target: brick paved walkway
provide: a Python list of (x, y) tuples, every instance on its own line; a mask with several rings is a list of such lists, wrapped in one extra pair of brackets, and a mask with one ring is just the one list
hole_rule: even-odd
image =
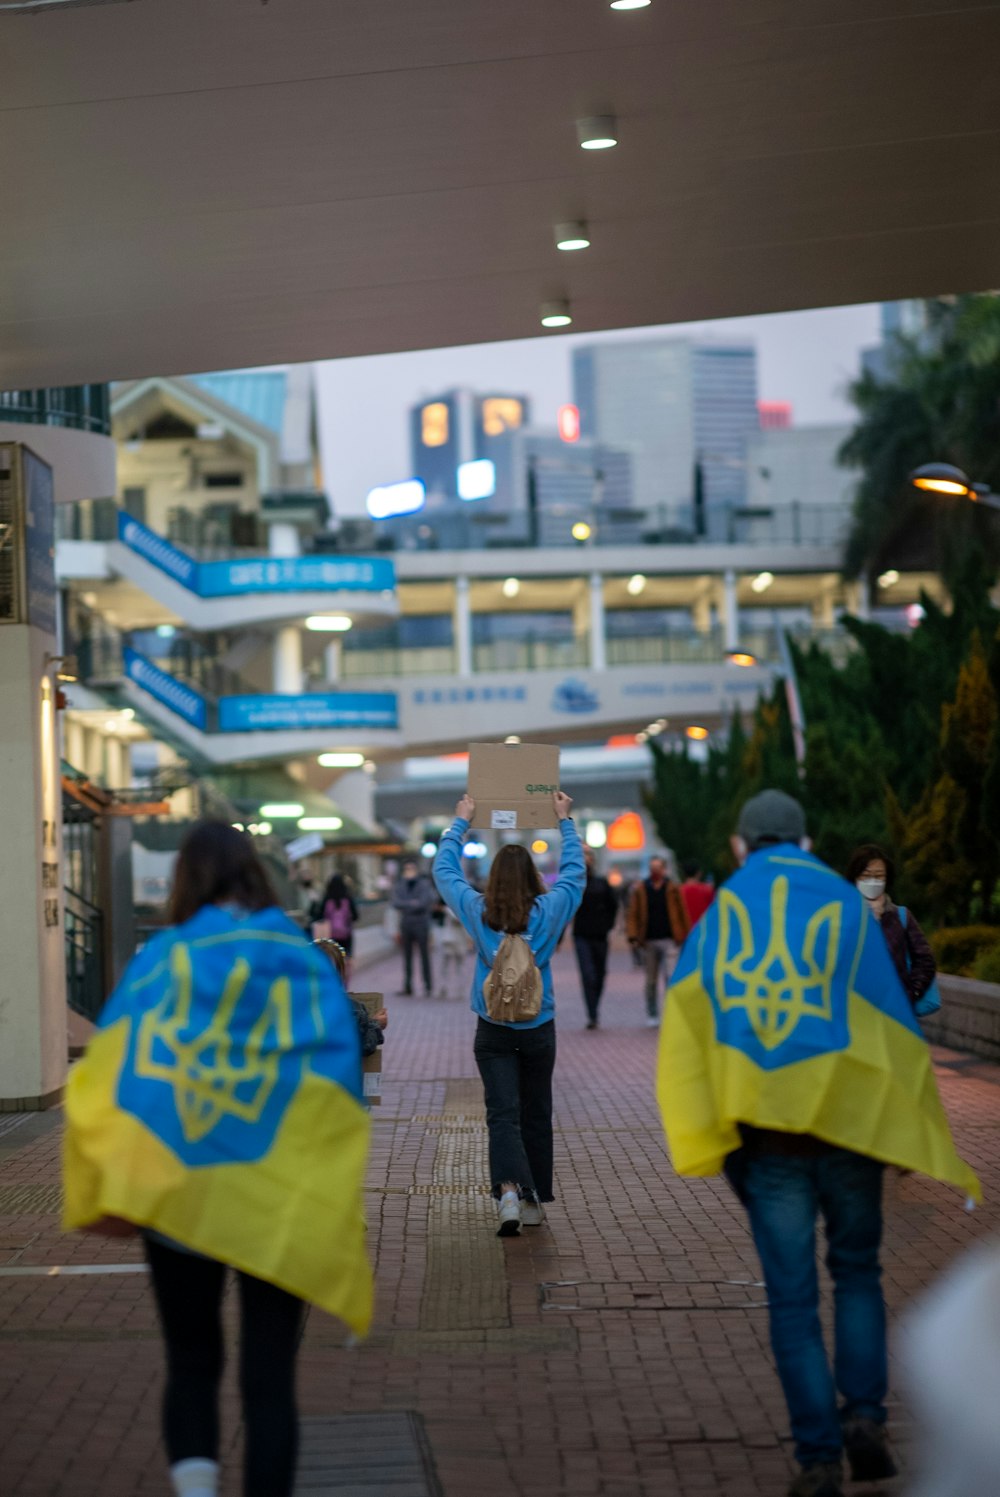
[[(315, 1311), (309, 1318), (300, 1365), (302, 1412), (313, 1417), (407, 1410), (422, 1415), (445, 1497), (709, 1497), (780, 1497), (792, 1468), (781, 1397), (767, 1349), (763, 1295), (743, 1216), (722, 1182), (683, 1182), (671, 1175), (651, 1097), (656, 1034), (644, 1028), (639, 978), (621, 950), (614, 954), (602, 1030), (588, 1034), (571, 959), (558, 958), (557, 1203), (546, 1227), (501, 1244), (490, 1228), (481, 1097), (471, 1058), (471, 1019), (463, 1001), (391, 1000), (382, 1107), (376, 1110), (367, 1208), (379, 1283), (377, 1317), (372, 1338), (363, 1348), (344, 1348), (341, 1328)], [(6, 1497), (108, 1497), (167, 1492), (157, 1429), (161, 1358), (147, 1285), (135, 1246), (59, 1235), (56, 1216), (60, 1117), (0, 1120), (0, 1486)], [(920, 1179), (891, 1179), (887, 1201), (886, 1289), (893, 1312), (971, 1239), (997, 1228), (1000, 1211), (1000, 1069), (941, 1051), (939, 1076), (961, 1147), (985, 1179), (988, 1206), (970, 1218), (955, 1193)], [(234, 1386), (227, 1380), (225, 1400), (226, 1494), (238, 1493), (239, 1430)], [(894, 1402), (892, 1427), (905, 1459), (908, 1442), (905, 1412)], [(391, 968), (364, 974), (365, 988), (398, 986)]]

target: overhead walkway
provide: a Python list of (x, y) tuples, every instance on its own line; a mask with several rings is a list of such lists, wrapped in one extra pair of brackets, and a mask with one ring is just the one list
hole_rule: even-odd
[(399, 610), (393, 563), (388, 558), (312, 555), (292, 557), (259, 556), (231, 557), (224, 560), (202, 560), (188, 553), (122, 511), (118, 515), (118, 539), (106, 542), (61, 540), (57, 548), (57, 566), (61, 581), (103, 581), (121, 577), (136, 589), (134, 624), (139, 627), (143, 596), (151, 602), (148, 621), (157, 621), (165, 610), (194, 631), (221, 630), (280, 623), (330, 611), (333, 607), (355, 619), (395, 617)]

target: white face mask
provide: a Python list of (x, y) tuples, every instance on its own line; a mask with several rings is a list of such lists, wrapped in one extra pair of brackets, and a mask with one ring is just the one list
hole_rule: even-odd
[(886, 885), (884, 879), (859, 878), (856, 882), (856, 886), (865, 899), (873, 902), (884, 894)]

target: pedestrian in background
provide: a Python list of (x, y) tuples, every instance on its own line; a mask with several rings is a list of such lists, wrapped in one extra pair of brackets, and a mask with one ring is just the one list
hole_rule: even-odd
[(319, 913), (312, 930), (313, 940), (331, 940), (337, 943), (345, 954), (346, 970), (343, 975), (345, 983), (349, 985), (354, 944), (354, 929), (358, 919), (358, 909), (344, 878), (338, 871), (331, 875), (319, 902)]
[(645, 996), (648, 1027), (658, 1027), (658, 991), (661, 969), (664, 975), (664, 987), (668, 984), (676, 964), (679, 947), (688, 934), (690, 923), (679, 885), (669, 878), (664, 858), (657, 856), (650, 859), (648, 877), (632, 887), (626, 915), (626, 933), (633, 948), (643, 951), (645, 966)]
[[(879, 934), (858, 892), (809, 852), (803, 808), (789, 796), (771, 789), (747, 801), (740, 815), (733, 849), (741, 866), (702, 918), (698, 940), (687, 942), (674, 978), (661, 1039), (658, 1094), (674, 1168), (682, 1175), (707, 1176), (725, 1171), (746, 1208), (766, 1284), (772, 1348), (787, 1403), (799, 1468), (787, 1497), (843, 1497), (843, 1454), (856, 1481), (888, 1480), (896, 1470), (886, 1437), (888, 1361), (880, 1259), (884, 1163), (924, 1172), (979, 1197), (978, 1181), (955, 1151), (939, 1098), (929, 1051)], [(831, 1368), (821, 1329), (815, 1238), (818, 1216), (825, 1225), (827, 1266), (833, 1280), (835, 1353)]]
[(894, 904), (889, 893), (894, 871), (889, 856), (876, 844), (863, 844), (852, 854), (846, 869), (846, 878), (857, 887), (880, 926), (897, 973), (918, 1017), (925, 1017), (941, 1007), (936, 982), (936, 961), (924, 934), (911, 912)]
[(573, 921), (573, 937), (587, 1014), (587, 1030), (597, 1029), (599, 1021), (599, 1007), (606, 980), (609, 936), (618, 915), (618, 899), (606, 878), (597, 873), (595, 854), (588, 846), (584, 851), (586, 882), (582, 900)]
[(413, 996), (413, 958), (415, 949), (419, 954), (424, 995), (431, 998), (433, 989), (430, 949), (431, 923), (433, 911), (437, 903), (437, 895), (431, 878), (421, 873), (416, 860), (409, 858), (403, 862), (401, 874), (393, 889), (392, 905), (398, 916), (398, 937), (402, 950), (404, 969), (404, 986), (398, 996)]
[[(551, 958), (582, 897), (586, 875), (581, 841), (570, 815), (572, 803), (567, 794), (555, 792), (553, 802), (562, 840), (559, 875), (553, 888), (545, 893), (537, 868), (525, 846), (511, 843), (500, 848), (491, 866), (485, 895), (471, 887), (462, 868), (462, 847), (476, 806), (467, 794), (458, 802), (454, 821), (440, 842), (433, 872), (440, 894), (474, 941), (476, 960), (470, 1004), (478, 1017), (474, 1053), (485, 1091), (491, 1183), (498, 1206), (498, 1236), (518, 1235), (522, 1226), (540, 1225), (544, 1219), (543, 1203), (553, 1200), (552, 1078), (556, 1049)], [(515, 1017), (508, 1021), (498, 1014), (506, 998)], [(516, 1018), (524, 1010), (530, 1017)]]
[(681, 885), (681, 892), (690, 927), (694, 926), (711, 904), (715, 894), (714, 886), (704, 880), (702, 867), (695, 860), (688, 860), (683, 865), (684, 880)]

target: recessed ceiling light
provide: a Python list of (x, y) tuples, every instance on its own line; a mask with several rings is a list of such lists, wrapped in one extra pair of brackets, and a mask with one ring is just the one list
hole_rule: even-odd
[(772, 584), (774, 580), (773, 574), (768, 571), (762, 571), (751, 581), (751, 587), (754, 592), (759, 594), (765, 592)]
[(651, 3), (651, 0), (610, 0), (610, 8), (617, 10), (631, 10), (648, 7)]
[(634, 574), (629, 580), (626, 585), (628, 593), (632, 596), (639, 596), (645, 589), (647, 582), (646, 576), (639, 574)]
[(877, 580), (880, 588), (887, 588), (893, 586), (899, 581), (900, 577), (898, 570), (892, 568), (880, 574)]
[(556, 224), (555, 233), (556, 248), (562, 251), (568, 252), (582, 250), (590, 247), (591, 242), (586, 224), (580, 221)]
[(312, 615), (306, 618), (305, 623), (308, 630), (315, 632), (348, 632), (352, 627), (352, 619), (346, 615), (335, 615)]
[(565, 300), (554, 300), (542, 304), (540, 312), (540, 318), (542, 326), (548, 328), (560, 328), (572, 324), (572, 318), (569, 308), (569, 303)]
[(318, 762), (321, 767), (330, 768), (359, 768), (363, 766), (365, 759), (364, 754), (356, 751), (333, 751), (327, 753), (323, 753), (318, 756)]
[(604, 150), (612, 148), (618, 144), (617, 121), (613, 115), (602, 115), (577, 120), (576, 125), (578, 138), (581, 148), (588, 150)]
[(502, 589), (503, 596), (509, 599), (517, 597), (520, 591), (520, 581), (515, 577), (509, 577), (503, 582)]
[(301, 817), (305, 811), (302, 803), (288, 802), (277, 802), (263, 805), (259, 808), (259, 813), (262, 818), (273, 819), (289, 819)]

